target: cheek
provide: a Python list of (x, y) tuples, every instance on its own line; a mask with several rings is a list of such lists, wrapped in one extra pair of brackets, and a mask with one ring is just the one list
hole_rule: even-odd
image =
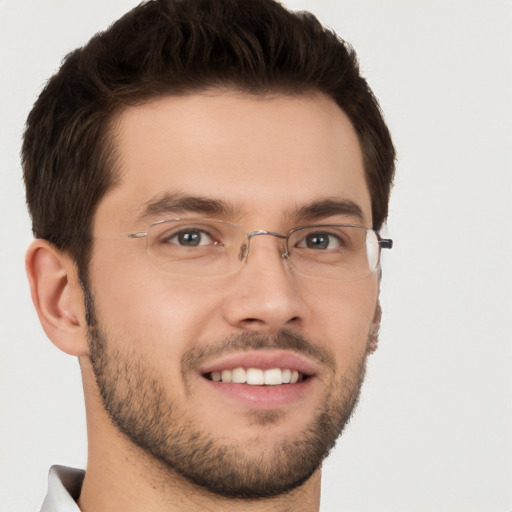
[[(112, 334), (128, 343), (142, 345), (145, 351), (161, 354), (167, 353), (175, 355), (183, 350), (187, 344), (196, 341), (207, 320), (219, 310), (216, 298), (215, 288), (209, 287), (198, 281), (174, 278), (170, 279), (158, 273), (149, 265), (133, 262), (137, 254), (125, 254), (123, 261), (111, 253), (98, 256), (95, 261), (102, 261), (101, 265), (91, 266), (91, 279), (97, 313), (102, 325)], [(132, 272), (133, 268), (138, 268), (137, 273)]]
[(140, 361), (143, 367), (159, 381), (168, 383), (167, 390), (172, 390), (172, 399), (180, 403), (187, 399), (181, 376), (181, 361), (184, 353), (204, 337), (205, 327), (216, 309), (213, 293), (200, 293), (196, 285), (175, 279), (171, 281), (162, 276), (146, 275), (145, 279), (135, 281), (133, 278), (120, 279), (117, 271), (108, 272), (103, 271), (96, 274), (94, 291), (95, 306), (100, 326), (111, 347), (131, 355), (130, 359)]
[(329, 284), (320, 288), (311, 287), (306, 293), (311, 313), (311, 321), (308, 334), (319, 341), (329, 343), (333, 352), (350, 360), (354, 357), (359, 357), (365, 352), (368, 338), (375, 316), (379, 292), (378, 280), (376, 276), (370, 276), (365, 279), (353, 282), (337, 284)]

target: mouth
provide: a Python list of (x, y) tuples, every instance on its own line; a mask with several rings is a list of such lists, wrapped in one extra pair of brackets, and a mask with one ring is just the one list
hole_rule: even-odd
[(222, 396), (230, 401), (235, 401), (240, 405), (252, 408), (274, 408), (300, 402), (314, 389), (314, 383), (320, 367), (308, 359), (287, 351), (269, 350), (261, 350), (235, 354), (217, 360), (200, 369), (200, 375), (211, 391), (218, 398)]
[(209, 372), (203, 375), (206, 379), (217, 382), (239, 384), (246, 384), (250, 386), (274, 386), (286, 384), (294, 384), (302, 382), (310, 377), (310, 376), (291, 368), (274, 368), (266, 369), (250, 367), (250, 368), (239, 367), (232, 369), (226, 369)]

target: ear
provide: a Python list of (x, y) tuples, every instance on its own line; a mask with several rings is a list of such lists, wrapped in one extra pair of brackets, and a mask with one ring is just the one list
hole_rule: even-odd
[(80, 356), (88, 354), (87, 331), (83, 301), (83, 295), (74, 263), (71, 257), (44, 240), (36, 239), (27, 250), (25, 262), (33, 302), (45, 333), (55, 345), (63, 351), (71, 355)]

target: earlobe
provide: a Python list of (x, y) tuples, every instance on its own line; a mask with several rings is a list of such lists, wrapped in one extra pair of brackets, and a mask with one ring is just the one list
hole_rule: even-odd
[(36, 239), (29, 248), (26, 255), (26, 269), (30, 285), (32, 299), (44, 330), (47, 335), (56, 346), (68, 354), (79, 356), (88, 354), (87, 333), (84, 317), (82, 291), (78, 280), (75, 266), (70, 256), (44, 240)]

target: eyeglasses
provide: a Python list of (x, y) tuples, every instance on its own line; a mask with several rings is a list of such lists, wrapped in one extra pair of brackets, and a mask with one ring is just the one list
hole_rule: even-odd
[(154, 267), (163, 272), (173, 275), (198, 276), (227, 276), (240, 270), (249, 256), (251, 240), (257, 236), (268, 235), (281, 239), (280, 256), (289, 266), (292, 271), (313, 277), (345, 281), (351, 281), (367, 277), (379, 267), (381, 249), (391, 249), (393, 244), (392, 239), (382, 239), (375, 230), (361, 226), (345, 224), (325, 224), (296, 227), (285, 234), (262, 230), (248, 232), (242, 227), (222, 220), (199, 218), (185, 218), (159, 221), (151, 224), (147, 232), (140, 232), (127, 235), (131, 239), (145, 238), (147, 254)]

